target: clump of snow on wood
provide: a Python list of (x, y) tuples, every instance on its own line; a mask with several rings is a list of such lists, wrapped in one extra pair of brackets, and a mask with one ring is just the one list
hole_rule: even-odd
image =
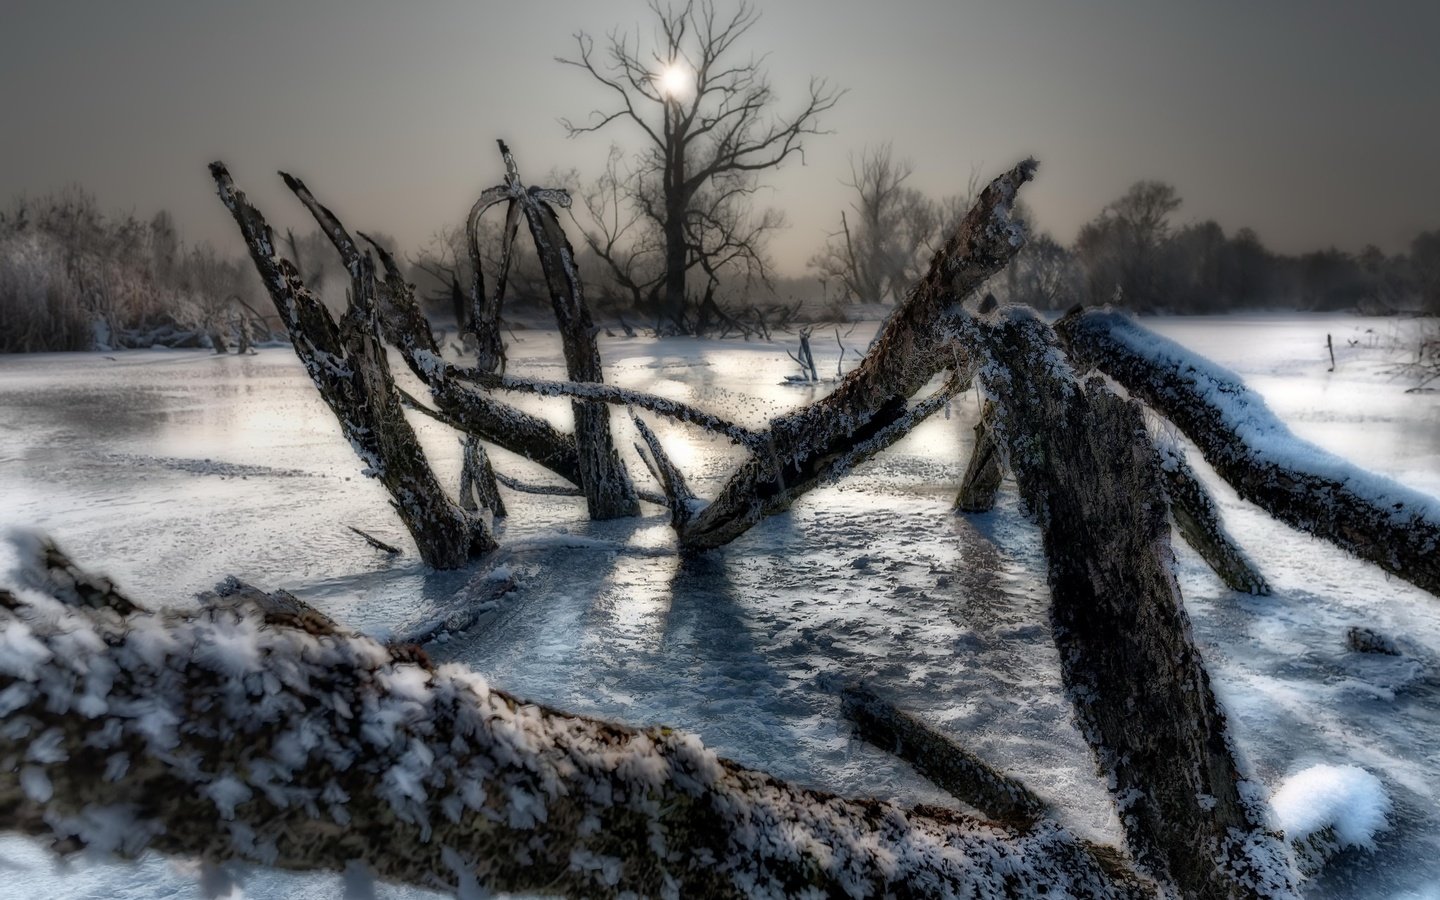
[(1388, 817), (1392, 805), (1387, 792), (1378, 778), (1360, 767), (1319, 764), (1292, 775), (1275, 791), (1271, 799), (1277, 826), (1292, 841), (1302, 840), (1326, 828), (1332, 828), (1341, 847), (1374, 848), (1374, 836), (1388, 828)]

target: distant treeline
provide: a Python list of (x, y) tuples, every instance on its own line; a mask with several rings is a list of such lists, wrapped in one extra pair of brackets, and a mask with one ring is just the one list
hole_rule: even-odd
[[(1174, 225), (1181, 198), (1171, 185), (1143, 180), (1105, 208), (1066, 247), (1032, 224), (1032, 239), (992, 289), (1002, 299), (1048, 309), (1109, 302), (1144, 312), (1209, 313), (1258, 308), (1440, 312), (1440, 229), (1417, 234), (1406, 254), (1388, 255), (1372, 245), (1357, 255), (1331, 248), (1295, 256), (1271, 252), (1250, 228), (1228, 234), (1214, 221)], [(0, 352), (109, 349), (140, 346), (223, 347), (240, 339), (264, 339), (278, 326), (252, 267), (245, 257), (226, 257), (207, 244), (187, 245), (179, 239), (171, 215), (163, 210), (145, 222), (132, 216), (104, 216), (92, 195), (75, 188), (40, 198), (14, 201), (0, 213)], [(716, 310), (786, 310), (785, 316), (811, 320), (854, 318), (896, 301), (967, 207), (965, 196), (933, 201), (902, 185), (910, 170), (889, 160), (867, 157), (855, 173), (853, 201), (829, 245), (810, 262), (811, 277), (729, 277), (719, 287)], [(468, 256), (460, 229), (446, 229), (409, 258), (409, 273), (433, 321), (452, 318), (470, 284)], [(576, 235), (577, 262), (601, 319), (649, 326), (652, 313)], [(282, 244), (311, 286), (334, 305), (343, 304), (347, 278), (322, 234), (283, 235)], [(510, 269), (506, 308), (511, 317), (541, 319), (550, 304), (543, 276), (522, 231)], [(487, 221), (482, 228), (482, 255), (491, 290), (500, 260), (499, 224)]]
[(1276, 308), (1323, 311), (1352, 310), (1380, 314), (1404, 311), (1440, 312), (1440, 229), (1416, 234), (1406, 254), (1388, 255), (1372, 244), (1356, 255), (1332, 248), (1292, 256), (1269, 251), (1255, 232), (1247, 227), (1228, 235), (1214, 220), (1175, 227), (1171, 219), (1182, 203), (1175, 187), (1158, 181), (1140, 181), (1083, 227), (1070, 247), (1063, 247), (1043, 233), (1024, 249), (1006, 277), (1010, 299), (1039, 306), (1112, 303), (1142, 312), (1221, 313), (1239, 309)]

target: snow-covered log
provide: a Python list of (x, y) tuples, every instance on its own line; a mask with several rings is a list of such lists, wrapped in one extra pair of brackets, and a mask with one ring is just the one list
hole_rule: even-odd
[(1155, 444), (1172, 518), (1181, 537), (1197, 552), (1228, 587), (1234, 590), (1257, 595), (1270, 594), (1269, 585), (1250, 559), (1225, 529), (1213, 498), (1190, 466), (1180, 446), (1167, 435), (1156, 436)]
[(1142, 327), (1130, 316), (1111, 310), (1075, 310), (1056, 325), (1075, 361), (1100, 369), (1171, 421), (1194, 443), (1211, 467), (1243, 497), (1286, 523), (1322, 538), (1428, 591), (1440, 596), (1440, 500), (1358, 467), (1293, 435), (1239, 376)]
[[(513, 156), (503, 141), (498, 144), (507, 169), (506, 187), (527, 222), (539, 258), (558, 327), (569, 380), (578, 383), (603, 383), (603, 368), (596, 338), (597, 332), (585, 297), (573, 250), (551, 205), (570, 206), (570, 197), (563, 191), (521, 186)], [(613, 443), (609, 408), (601, 403), (577, 401), (572, 402), (575, 440), (580, 460), (581, 485), (591, 519), (609, 519), (639, 515), (639, 502), (627, 470)]]
[(994, 414), (993, 403), (987, 401), (984, 405), (981, 415), (974, 427), (974, 443), (955, 503), (955, 508), (963, 512), (986, 512), (993, 508), (995, 500), (1003, 475), (1000, 454), (993, 433), (992, 421)]
[(1041, 528), (1049, 566), (1052, 627), (1061, 658), (1062, 675), (1079, 724), (1108, 783), (1137, 865), (1176, 885), (1183, 896), (1211, 898), (1291, 897), (1296, 877), (1284, 841), (1268, 830), (1263, 787), (1247, 779), (1234, 756), (1224, 713), (1216, 701), (1174, 577), (1160, 467), (1138, 405), (1115, 395), (1098, 376), (1081, 383), (1067, 362), (1051, 329), (1029, 310), (1008, 307), (988, 316), (963, 315), (956, 324), (957, 338), (979, 354), (982, 388), (996, 404), (996, 434), (1026, 505)]
[(883, 801), (847, 799), (792, 785), (718, 757), (690, 735), (661, 727), (635, 729), (523, 702), (456, 664), (432, 668), (424, 655), (396, 652), (364, 637), (298, 628), (292, 619), (245, 604), (168, 614), (81, 605), (38, 566), (22, 567), (0, 583), (0, 829), (47, 839), (60, 853), (86, 849), (133, 858), (148, 850), (202, 860), (211, 866), (246, 865), (346, 873), (473, 896), (497, 890), (593, 897), (1154, 897), (1123, 863), (1094, 855), (1053, 822), (1014, 828), (939, 808), (904, 809)]
[(435, 476), (404, 413), (376, 325), (376, 294), (373, 264), (368, 257), (356, 259), (350, 267), (352, 282), (348, 308), (337, 324), (318, 297), (307, 291), (293, 265), (278, 255), (271, 230), (261, 215), (235, 186), (223, 163), (215, 162), (209, 167), (220, 197), (238, 225), (253, 260), (292, 341), (293, 347), (327, 405), (334, 411), (344, 433), (366, 466), (364, 473), (381, 481), (392, 497), (393, 504), (426, 563), (437, 568), (458, 568), (497, 546), (485, 523), (452, 502)]
[[(827, 397), (772, 421), (768, 440), (730, 479), (717, 497), (680, 531), (680, 546), (694, 552), (727, 544), (767, 516), (788, 509), (794, 499), (834, 475), (838, 465), (856, 462), (852, 448), (863, 444), (878, 452), (905, 433), (889, 427), (909, 416), (909, 399), (945, 367), (963, 374), (970, 364), (945, 335), (944, 323), (966, 297), (1014, 256), (1025, 241), (1024, 225), (1011, 214), (1019, 188), (1033, 177), (1037, 163), (1027, 159), (991, 182), (931, 264), (929, 271), (887, 320), (868, 353)], [(888, 442), (875, 440), (882, 434), (891, 436)]]

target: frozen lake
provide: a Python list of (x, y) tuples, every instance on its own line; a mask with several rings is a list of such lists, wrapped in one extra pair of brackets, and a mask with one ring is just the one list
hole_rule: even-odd
[[(848, 478), (814, 492), (721, 551), (687, 564), (676, 559), (666, 518), (653, 506), (641, 520), (588, 523), (582, 500), (504, 493), (511, 512), (502, 534), (520, 585), (488, 622), (432, 649), (436, 659), (463, 661), (514, 693), (570, 710), (691, 730), (721, 754), (816, 788), (915, 802), (952, 802), (901, 763), (850, 737), (832, 683), (860, 676), (1052, 800), (1078, 832), (1118, 841), (1118, 825), (1070, 718), (1049, 633), (1038, 533), (1019, 515), (1013, 485), (1005, 484), (995, 512), (962, 518), (950, 512), (979, 405), (973, 392)], [(84, 566), (110, 574), (142, 603), (182, 605), (226, 575), (299, 594), (341, 621), (379, 635), (466, 590), (467, 573), (428, 573), (411, 553), (393, 560), (366, 547), (344, 524), (409, 547), (380, 487), (368, 479), (288, 347), (245, 358), (176, 351), (0, 357), (0, 522), (47, 530)], [(1308, 897), (1436, 898), (1440, 866), (1440, 601), (1258, 512), (1209, 476), (1227, 521), (1276, 589), (1261, 599), (1229, 593), (1185, 546), (1178, 546), (1180, 584), (1240, 748), (1269, 785), (1314, 763), (1358, 765), (1381, 777), (1396, 807), (1374, 853), (1347, 851), (1309, 889)], [(1440, 496), (1440, 394), (1411, 395), (1385, 371), (1395, 320), (1290, 315), (1146, 320), (1146, 324), (1241, 374), (1300, 436), (1413, 487)], [(609, 381), (709, 407), (750, 426), (814, 397), (816, 389), (779, 384), (794, 369), (783, 338), (771, 344), (600, 338)], [(138, 866), (77, 862), (60, 871), (31, 842), (0, 838), (0, 897), (199, 897), (194, 874), (184, 865), (150, 858)], [(709, 495), (739, 457), (734, 448), (701, 432), (660, 420), (655, 428), (700, 495)], [(339, 878), (255, 872), (245, 882), (245, 897), (341, 897)], [(543, 332), (520, 332), (511, 349), (511, 372), (563, 378), (558, 341)], [(1408, 656), (1368, 658), (1345, 651), (1344, 629), (1361, 623), (1397, 637)], [(458, 479), (459, 443), (440, 425), (415, 417), (444, 479)], [(496, 468), (529, 481), (549, 481), (542, 469), (495, 451)], [(564, 424), (569, 404), (509, 397)], [(814, 336), (821, 373), (837, 359), (833, 336)], [(873, 324), (843, 338), (850, 350), (863, 350)], [(617, 415), (618, 444), (628, 449), (634, 429)], [(1338, 365), (1329, 373), (1325, 334), (1334, 335)], [(380, 888), (380, 897), (422, 896), (416, 891)]]

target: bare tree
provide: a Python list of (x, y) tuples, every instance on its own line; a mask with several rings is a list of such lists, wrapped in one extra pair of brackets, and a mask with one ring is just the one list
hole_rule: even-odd
[(742, 2), (726, 17), (708, 0), (677, 8), (650, 3), (658, 30), (653, 46), (643, 48), (640, 36), (613, 29), (598, 59), (593, 37), (577, 32), (577, 58), (557, 58), (558, 62), (582, 69), (616, 96), (611, 109), (594, 111), (585, 125), (561, 120), (571, 136), (600, 131), (615, 122), (628, 123), (645, 144), (622, 171), (615, 154), (593, 197), (603, 204), (599, 230), (587, 234), (587, 244), (613, 267), (619, 280), (655, 304), (657, 316), (682, 332), (694, 331), (686, 280), (693, 269), (704, 273), (710, 298), (722, 268), (739, 267), (751, 274), (767, 270), (762, 245), (767, 234), (781, 223), (778, 212), (751, 216), (749, 200), (759, 185), (758, 174), (802, 153), (805, 137), (819, 134), (819, 116), (833, 107), (842, 93), (822, 79), (811, 79), (807, 98), (791, 116), (772, 113), (777, 101), (760, 58), (737, 59), (737, 44), (760, 18), (753, 6)]
[(1083, 227), (1076, 238), (1075, 251), (1085, 268), (1091, 300), (1108, 301), (1118, 291), (1126, 304), (1138, 309), (1152, 308), (1164, 300), (1161, 281), (1160, 250), (1169, 235), (1169, 217), (1182, 203), (1174, 186), (1158, 181), (1140, 181), (1132, 185), (1124, 195), (1107, 206), (1097, 218)]
[(850, 158), (851, 175), (843, 184), (854, 192), (849, 213), (841, 212), (841, 230), (831, 235), (827, 246), (808, 263), (825, 283), (836, 282), (844, 299), (865, 303), (900, 302), (906, 289), (924, 274), (926, 265), (970, 209), (981, 188), (978, 169), (973, 169), (964, 193), (933, 200), (906, 184), (914, 170), (909, 160), (896, 159), (888, 141)]

